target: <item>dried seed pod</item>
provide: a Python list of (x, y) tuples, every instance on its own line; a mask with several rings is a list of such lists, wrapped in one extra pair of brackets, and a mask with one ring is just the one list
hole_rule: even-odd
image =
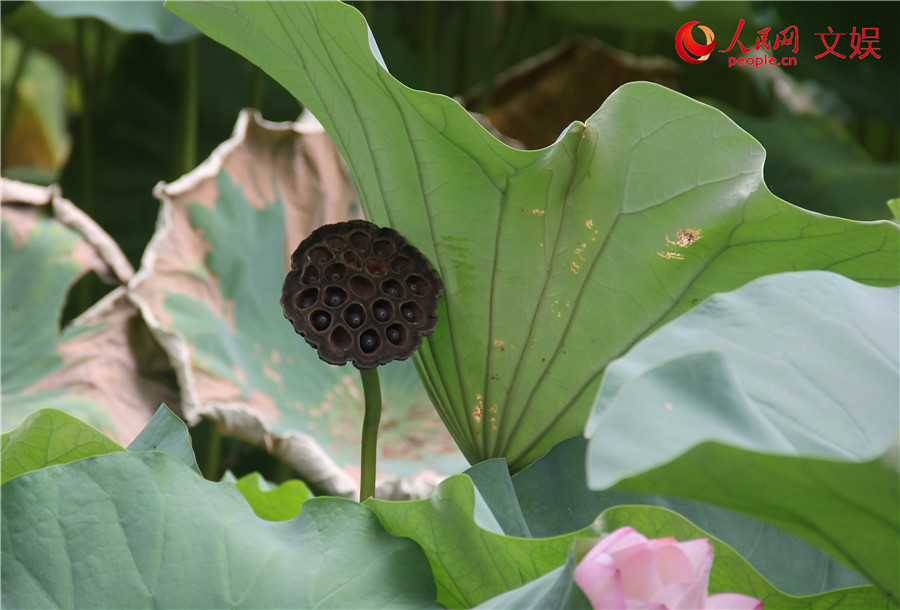
[(291, 257), (291, 270), (287, 275), (282, 291), (281, 304), (286, 318), (291, 321), (296, 332), (317, 350), (319, 357), (328, 363), (342, 365), (349, 361), (361, 369), (370, 369), (396, 359), (405, 360), (421, 345), (423, 337), (431, 333), (436, 325), (438, 302), (443, 290), (442, 281), (425, 256), (412, 246), (396, 231), (360, 219), (320, 227), (301, 242)]

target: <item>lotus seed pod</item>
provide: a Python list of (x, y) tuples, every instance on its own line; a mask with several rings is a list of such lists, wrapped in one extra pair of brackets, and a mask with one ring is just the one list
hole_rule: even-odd
[(432, 332), (436, 324), (438, 304), (443, 288), (440, 278), (425, 256), (411, 245), (396, 231), (360, 219), (319, 227), (301, 242), (291, 257), (291, 268), (284, 282), (281, 299), (284, 315), (293, 324), (295, 331), (317, 350), (319, 357), (330, 364), (342, 365), (351, 362), (359, 369), (370, 369), (396, 359), (406, 359), (421, 346), (423, 338)]

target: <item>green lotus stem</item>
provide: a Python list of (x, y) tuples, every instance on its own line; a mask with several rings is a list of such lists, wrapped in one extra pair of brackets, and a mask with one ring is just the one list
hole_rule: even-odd
[(196, 166), (197, 148), (199, 103), (199, 54), (197, 38), (193, 38), (184, 44), (185, 62), (181, 95), (181, 134), (182, 140), (181, 165), (178, 169), (179, 173), (188, 173)]
[(223, 437), (217, 426), (214, 422), (210, 422), (210, 428), (206, 456), (205, 470), (207, 479), (213, 481), (219, 481), (222, 475), (221, 468), (221, 460), (223, 444)]
[[(76, 22), (76, 76), (82, 102), (79, 133), (81, 162), (81, 190), (79, 206), (89, 217), (96, 217), (94, 194), (95, 157), (94, 152), (94, 118), (95, 108), (94, 99), (96, 83), (94, 77), (97, 73), (91, 61), (88, 46), (91, 29), (98, 37), (103, 25), (85, 18), (78, 18)], [(77, 288), (77, 296), (73, 294), (78, 304), (78, 312), (83, 312), (94, 302), (90, 284), (82, 281)]]
[(375, 484), (377, 442), (377, 435), (381, 414), (382, 406), (380, 384), (376, 367), (371, 369), (360, 369), (365, 399), (365, 409), (362, 432), (361, 465), (360, 502), (374, 496)]
[(94, 131), (94, 88), (90, 72), (92, 71), (87, 44), (89, 23), (89, 19), (81, 18), (76, 20), (76, 73), (82, 101), (80, 133), (79, 137), (81, 141), (81, 156), (82, 188), (79, 206), (90, 216), (94, 217), (93, 192), (94, 164), (94, 147), (93, 143)]
[(266, 74), (258, 67), (252, 64), (252, 80), (250, 100), (250, 107), (258, 110), (262, 113), (262, 107), (264, 96), (266, 81)]

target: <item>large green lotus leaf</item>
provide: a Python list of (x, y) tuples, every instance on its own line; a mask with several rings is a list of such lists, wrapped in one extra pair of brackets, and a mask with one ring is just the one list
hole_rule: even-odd
[[(565, 535), (543, 538), (518, 537), (504, 534), (499, 514), (511, 508), (497, 494), (489, 504), (468, 475), (457, 475), (442, 481), (430, 499), (404, 502), (366, 500), (365, 505), (377, 515), (389, 533), (413, 539), (422, 547), (431, 564), (437, 586), (438, 601), (451, 608), (472, 607), (533, 581), (565, 563), (576, 538), (597, 537), (629, 524), (649, 537), (673, 536), (681, 541), (701, 537), (710, 538), (719, 559), (714, 565), (711, 592), (731, 591), (739, 592), (776, 602), (772, 607), (797, 608), (828, 607), (849, 599), (849, 607), (887, 607), (890, 603), (872, 586), (838, 590), (807, 597), (792, 597), (778, 590), (729, 546), (706, 533), (683, 517), (663, 508), (650, 506), (632, 506), (612, 507), (603, 512), (588, 526)], [(554, 587), (560, 585), (550, 576), (548, 586)]]
[(613, 531), (619, 527), (630, 526), (650, 538), (671, 536), (680, 541), (707, 537), (714, 548), (715, 558), (710, 578), (710, 593), (737, 592), (763, 600), (765, 608), (895, 608), (894, 603), (874, 586), (845, 588), (816, 595), (799, 597), (787, 595), (773, 586), (728, 545), (705, 532), (680, 515), (663, 508), (619, 506), (606, 510), (598, 520), (602, 525), (602, 531)]
[[(55, 465), (68, 463), (89, 457), (126, 450), (98, 430), (67, 414), (53, 409), (43, 409), (32, 414), (13, 431), (0, 435), (0, 483), (25, 473)], [(228, 482), (234, 484), (257, 515), (266, 520), (281, 521), (295, 518), (299, 514), (302, 503), (311, 496), (303, 481), (291, 480), (276, 486), (262, 479), (258, 473), (252, 473), (237, 480), (232, 477)], [(163, 404), (147, 425), (128, 447), (128, 452), (155, 451), (169, 454), (187, 465), (197, 474), (201, 474), (193, 452), (189, 433), (183, 421)]]
[(574, 571), (576, 564), (573, 554), (570, 554), (565, 564), (524, 585), (495, 597), (478, 605), (478, 609), (521, 610), (531, 609), (538, 610), (589, 610), (593, 607), (574, 580)]
[[(659, 506), (677, 512), (699, 527), (732, 547), (770, 582), (784, 592), (793, 595), (812, 595), (867, 583), (864, 578), (824, 552), (774, 526), (732, 511), (707, 504), (684, 499), (624, 492), (590, 490), (587, 486), (585, 460), (587, 441), (581, 436), (560, 443), (536, 462), (511, 478), (513, 493), (496, 493), (509, 487), (510, 478), (502, 460), (489, 460), (471, 468), (466, 472), (473, 480), (499, 522), (505, 525), (504, 514), (520, 514), (525, 522), (529, 537), (548, 537), (572, 532), (590, 525), (602, 511), (617, 505), (634, 504)], [(511, 534), (510, 530), (504, 527), (504, 533)]]
[(793, 595), (813, 595), (837, 589), (865, 584), (865, 579), (830, 555), (774, 526), (745, 515), (705, 503), (670, 497), (611, 491), (593, 491), (588, 489), (585, 471), (586, 440), (581, 437), (561, 443), (545, 456), (512, 478), (517, 500), (533, 536), (551, 536), (580, 529), (595, 519), (597, 514), (610, 507), (625, 504), (644, 504), (663, 507), (676, 512), (732, 547), (770, 582), (786, 593)]
[(715, 292), (731, 290), (759, 276), (782, 271), (826, 268), (868, 283), (890, 285), (898, 282), (898, 229), (893, 223), (855, 223), (803, 211), (771, 195), (762, 180), (764, 149), (720, 112), (659, 86), (637, 82), (620, 87), (586, 123), (573, 123), (551, 147), (536, 151), (514, 151), (492, 137), (452, 99), (406, 88), (387, 73), (373, 54), (362, 16), (342, 3), (170, 3), (166, 5), (208, 35), (246, 56), (280, 82), (313, 112), (331, 134), (350, 167), (367, 219), (396, 228), (437, 265), (445, 286), (438, 326), (415, 358), (427, 390), (465, 456), (473, 463), (501, 455), (518, 471), (561, 441), (581, 431), (607, 364), (656, 327), (679, 316)]
[(898, 549), (900, 545), (900, 479), (894, 453), (900, 426), (898, 387), (898, 290), (861, 285), (838, 275), (821, 272), (804, 272), (762, 278), (734, 292), (715, 296), (682, 318), (662, 328), (610, 367), (591, 421), (588, 478), (591, 487), (683, 496), (729, 508), (771, 523), (822, 548), (898, 598)]
[[(278, 301), (292, 250), (317, 226), (353, 216), (356, 196), (337, 151), (321, 127), (290, 123), (272, 124), (246, 111), (240, 115), (233, 137), (221, 145), (203, 165), (173, 184), (160, 184), (156, 194), (163, 200), (159, 225), (130, 292), (176, 366), (186, 418), (193, 424), (203, 415), (217, 421), (226, 433), (269, 449), (331, 495), (355, 495), (362, 421), (363, 397), (357, 370), (351, 366), (337, 367), (323, 363), (285, 319)], [(379, 466), (383, 474), (406, 475), (430, 469), (457, 471), (462, 460), (428, 400), (410, 362), (381, 367), (384, 402)]]
[(126, 450), (104, 434), (66, 413), (55, 409), (43, 409), (29, 415), (22, 423), (10, 432), (0, 435), (0, 484), (24, 473), (54, 465), (67, 463), (97, 455)]
[(10, 430), (39, 408), (56, 408), (86, 421), (123, 443), (133, 439), (163, 400), (178, 405), (173, 378), (166, 375), (167, 365), (159, 366), (159, 349), (149, 336), (137, 310), (119, 287), (61, 330), (60, 320), (70, 286), (87, 272), (95, 272), (111, 283), (126, 283), (134, 271), (114, 242), (100, 227), (54, 189), (3, 179), (2, 234), (2, 300), (0, 364), (3, 398), (2, 429)]
[(896, 447), (877, 459), (860, 463), (835, 462), (822, 459), (768, 455), (714, 442), (705, 442), (663, 466), (622, 481), (614, 489), (647, 493), (660, 491), (721, 506), (753, 516), (806, 540), (840, 559), (882, 590), (896, 604), (899, 598), (897, 549), (900, 545), (900, 489), (897, 465), (900, 457)]
[(259, 473), (253, 473), (243, 477), (235, 482), (236, 486), (259, 517), (271, 521), (282, 521), (295, 518), (300, 512), (302, 505), (310, 496), (310, 492), (303, 482), (295, 479), (289, 480), (279, 485), (275, 486), (261, 478)]
[(109, 454), (24, 474), (2, 485), (2, 592), (5, 606), (20, 608), (73, 607), (267, 608), (352, 607), (434, 607), (434, 583), (423, 553), (414, 543), (387, 535), (373, 514), (355, 502), (331, 497), (306, 501), (300, 515), (291, 521), (273, 522), (258, 518), (232, 484), (207, 482), (174, 457), (158, 452)]
[(159, 407), (151, 420), (128, 447), (128, 451), (158, 451), (166, 453), (178, 459), (194, 470), (197, 474), (201, 474), (192, 446), (190, 434), (184, 422), (164, 404)]
[[(592, 465), (589, 475), (593, 487), (605, 488), (617, 480), (661, 464), (703, 440), (716, 440), (756, 450), (862, 461), (882, 455), (900, 431), (898, 372), (900, 365), (900, 290), (863, 285), (829, 272), (797, 272), (761, 278), (733, 292), (716, 295), (685, 316), (660, 329), (609, 368), (586, 434), (592, 438)], [(652, 400), (645, 400), (633, 388), (643, 375), (644, 391), (653, 391)], [(641, 439), (616, 437), (623, 430), (641, 431)], [(691, 360), (696, 360), (697, 372), (680, 379), (676, 376), (691, 370)]]
[(455, 475), (441, 482), (429, 499), (400, 502), (369, 499), (364, 504), (377, 515), (389, 534), (413, 539), (423, 548), (434, 573), (439, 602), (451, 608), (468, 608), (528, 582), (563, 564), (569, 552), (574, 534), (542, 539), (507, 536), (502, 533), (471, 479), (465, 475)]
[(132, 2), (108, 2), (87, 0), (73, 1), (56, 1), (50, 2), (38, 0), (34, 2), (44, 11), (54, 16), (64, 18), (95, 17), (122, 31), (131, 32), (149, 33), (161, 42), (172, 44), (182, 42), (199, 34), (194, 28), (164, 9), (162, 1), (141, 0)]
[[(813, 596), (799, 597), (787, 595), (773, 586), (750, 567), (743, 558), (729, 546), (683, 517), (662, 508), (621, 506), (608, 509), (598, 518), (596, 530), (606, 533), (625, 526), (631, 526), (649, 538), (673, 537), (680, 541), (702, 538), (708, 538), (714, 549), (714, 560), (710, 580), (710, 593), (738, 592), (761, 599), (766, 608), (889, 608), (895, 607), (872, 586), (856, 587)], [(590, 608), (590, 604), (572, 580), (575, 563), (573, 554), (564, 565), (527, 584), (480, 604), (477, 608), (496, 608), (515, 609), (538, 608), (545, 609)], [(578, 540), (578, 548), (586, 552), (593, 540)]]
[[(11, 432), (0, 435), (0, 482), (4, 482), (19, 475), (53, 465), (64, 464), (94, 456), (126, 450), (95, 428), (68, 414), (55, 409), (42, 409), (31, 414)], [(167, 453), (178, 459), (200, 474), (192, 448), (189, 434), (185, 425), (166, 405), (161, 405), (148, 424), (128, 447), (127, 451), (158, 451)]]

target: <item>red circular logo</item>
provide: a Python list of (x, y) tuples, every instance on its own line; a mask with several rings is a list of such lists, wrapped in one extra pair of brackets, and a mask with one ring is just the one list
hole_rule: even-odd
[(685, 24), (677, 31), (675, 38), (675, 47), (678, 54), (684, 61), (694, 64), (702, 63), (708, 59), (715, 45), (715, 37), (711, 29), (702, 25), (697, 26), (704, 34), (706, 38), (706, 44), (698, 44), (693, 38), (691, 31), (694, 25), (698, 25), (699, 21), (693, 21)]

